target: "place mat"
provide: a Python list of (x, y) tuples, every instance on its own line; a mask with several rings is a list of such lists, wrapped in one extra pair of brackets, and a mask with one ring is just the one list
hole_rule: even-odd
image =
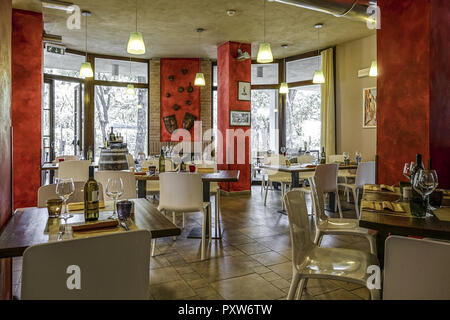
[[(69, 203), (68, 206), (69, 211), (79, 211), (84, 210), (84, 202), (72, 202), (74, 203)], [(105, 203), (103, 201), (99, 201), (99, 209), (104, 208), (105, 208)]]
[(405, 217), (412, 217), (410, 209), (409, 203), (403, 202), (381, 201), (377, 201), (361, 200), (361, 211), (370, 211), (385, 214), (398, 216)]
[(384, 184), (379, 185), (367, 184), (363, 186), (364, 191), (377, 192), (379, 192), (393, 194), (400, 194), (400, 188), (395, 186), (387, 185), (382, 185)]
[(435, 210), (433, 210), (433, 214), (441, 221), (445, 221), (450, 222), (450, 207), (443, 207)]

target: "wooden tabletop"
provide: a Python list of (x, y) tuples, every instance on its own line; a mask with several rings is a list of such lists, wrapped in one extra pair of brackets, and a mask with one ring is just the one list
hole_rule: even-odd
[[(260, 168), (289, 173), (298, 172), (314, 172), (316, 168), (315, 164), (314, 166), (310, 164), (300, 164), (302, 165), (294, 164), (289, 165), (291, 166), (281, 165), (267, 165), (265, 164), (260, 166)], [(339, 165), (339, 170), (347, 170), (356, 169), (359, 167), (355, 164), (350, 164), (352, 165)]]
[[(0, 232), (0, 258), (21, 256), (27, 247), (49, 241), (49, 234), (45, 232), (48, 220), (47, 208), (30, 207), (26, 208), (17, 209), (12, 217), (4, 226)], [(177, 227), (153, 206), (150, 202), (144, 199), (133, 199), (135, 206), (134, 215), (132, 219), (138, 228), (150, 231), (152, 238), (159, 238), (180, 235), (181, 230)], [(83, 214), (74, 214), (74, 218), (68, 220), (68, 224), (83, 222), (84, 218)], [(100, 213), (100, 220), (104, 220), (111, 215), (111, 211), (104, 211)]]
[[(380, 231), (384, 233), (389, 233), (406, 236), (410, 235), (412, 236), (429, 237), (450, 240), (450, 222), (440, 220), (434, 216), (430, 216), (425, 218), (405, 217), (395, 216), (378, 212), (369, 211), (365, 210), (361, 210), (361, 217), (359, 222), (359, 226), (366, 228)], [(394, 193), (364, 190), (363, 200), (376, 201), (397, 201), (400, 197), (400, 193)], [(450, 206), (450, 199), (444, 199), (443, 204), (445, 206)]]
[[(46, 162), (41, 165), (41, 170), (57, 170), (59, 166), (59, 163)], [(94, 162), (91, 164), (96, 168), (98, 168), (98, 163)]]
[[(203, 182), (237, 182), (239, 179), (240, 171), (238, 170), (218, 170), (217, 172), (209, 173), (201, 173), (202, 177)], [(138, 174), (135, 174), (136, 180), (143, 180), (148, 181), (155, 180), (159, 180), (159, 175), (157, 174), (150, 176)]]

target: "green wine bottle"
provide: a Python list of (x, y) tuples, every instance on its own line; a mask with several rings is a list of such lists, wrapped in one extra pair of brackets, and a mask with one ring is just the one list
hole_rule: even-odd
[(165, 158), (163, 150), (161, 148), (161, 151), (159, 159), (159, 173), (161, 173), (165, 172)]
[[(416, 162), (414, 167), (411, 171), (411, 184), (413, 185), (415, 177), (415, 175), (419, 173), (422, 170), (424, 170), (424, 166), (422, 160), (422, 155), (420, 154), (416, 154)], [(412, 191), (412, 195), (413, 199), (418, 200), (422, 199), (421, 195), (413, 188)]]
[(94, 177), (94, 167), (90, 165), (89, 170), (89, 178), (85, 184), (84, 189), (84, 206), (85, 210), (84, 214), (85, 218), (85, 221), (94, 221), (98, 220), (99, 216), (99, 186)]
[(322, 149), (322, 150), (320, 158), (320, 164), (325, 164), (326, 162), (326, 154), (323, 146)]

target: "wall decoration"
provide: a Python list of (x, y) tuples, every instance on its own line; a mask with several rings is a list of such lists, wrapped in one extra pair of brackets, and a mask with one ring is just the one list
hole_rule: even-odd
[(229, 116), (230, 122), (230, 126), (251, 126), (251, 112), (249, 111), (244, 111), (230, 110), (230, 118)]
[(166, 93), (166, 97), (169, 98), (171, 97), (171, 94), (170, 93)]
[(243, 101), (250, 101), (251, 99), (251, 83), (249, 82), (238, 81), (238, 100)]
[(186, 100), (186, 102), (185, 102), (187, 106), (190, 106), (191, 105), (191, 101), (190, 100)]
[(169, 81), (174, 81), (175, 78), (174, 75), (170, 75), (168, 78)]
[(377, 108), (376, 98), (377, 98), (377, 87), (372, 87), (370, 88), (364, 88), (363, 91), (363, 128), (376, 128), (377, 124), (376, 114)]
[(181, 70), (181, 71), (183, 75), (186, 75), (188, 72), (188, 70), (184, 68)]
[(192, 91), (193, 93), (194, 88), (192, 86), (190, 82), (189, 85), (187, 88), (187, 92), (191, 93)]
[(173, 107), (174, 110), (176, 111), (180, 109), (180, 106), (177, 104), (176, 103)]
[(183, 91), (184, 93), (184, 88), (180, 86), (179, 88), (178, 86), (178, 92), (182, 93)]
[(190, 130), (193, 126), (196, 119), (197, 121), (197, 117), (192, 114), (187, 112), (184, 117), (183, 122), (183, 128), (187, 130)]
[(178, 128), (176, 117), (175, 115), (171, 115), (163, 118), (166, 130), (171, 134)]

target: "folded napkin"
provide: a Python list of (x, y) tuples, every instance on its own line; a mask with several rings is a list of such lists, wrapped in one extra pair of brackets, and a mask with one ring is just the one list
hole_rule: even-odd
[(134, 172), (134, 175), (146, 175), (146, 172), (142, 172), (144, 171), (140, 172)]
[(214, 168), (204, 167), (197, 167), (197, 172), (200, 173), (214, 173), (215, 171), (215, 169)]
[(314, 165), (306, 165), (306, 168), (315, 168), (318, 166)]
[[(73, 202), (68, 204), (69, 211), (77, 211), (84, 210), (84, 202)], [(99, 204), (99, 208), (105, 208), (105, 203), (102, 201), (100, 201)]]
[(364, 190), (371, 191), (382, 191), (395, 192), (395, 186), (388, 185), (382, 184), (380, 185), (364, 185)]
[(105, 221), (91, 223), (88, 223), (80, 225), (76, 225), (72, 226), (72, 231), (75, 232), (87, 231), (94, 230), (117, 227), (118, 224), (118, 220), (109, 220)]
[(361, 209), (363, 210), (365, 209), (379, 211), (388, 211), (396, 213), (406, 213), (406, 211), (401, 204), (397, 202), (383, 201), (373, 201), (363, 200), (361, 203)]

